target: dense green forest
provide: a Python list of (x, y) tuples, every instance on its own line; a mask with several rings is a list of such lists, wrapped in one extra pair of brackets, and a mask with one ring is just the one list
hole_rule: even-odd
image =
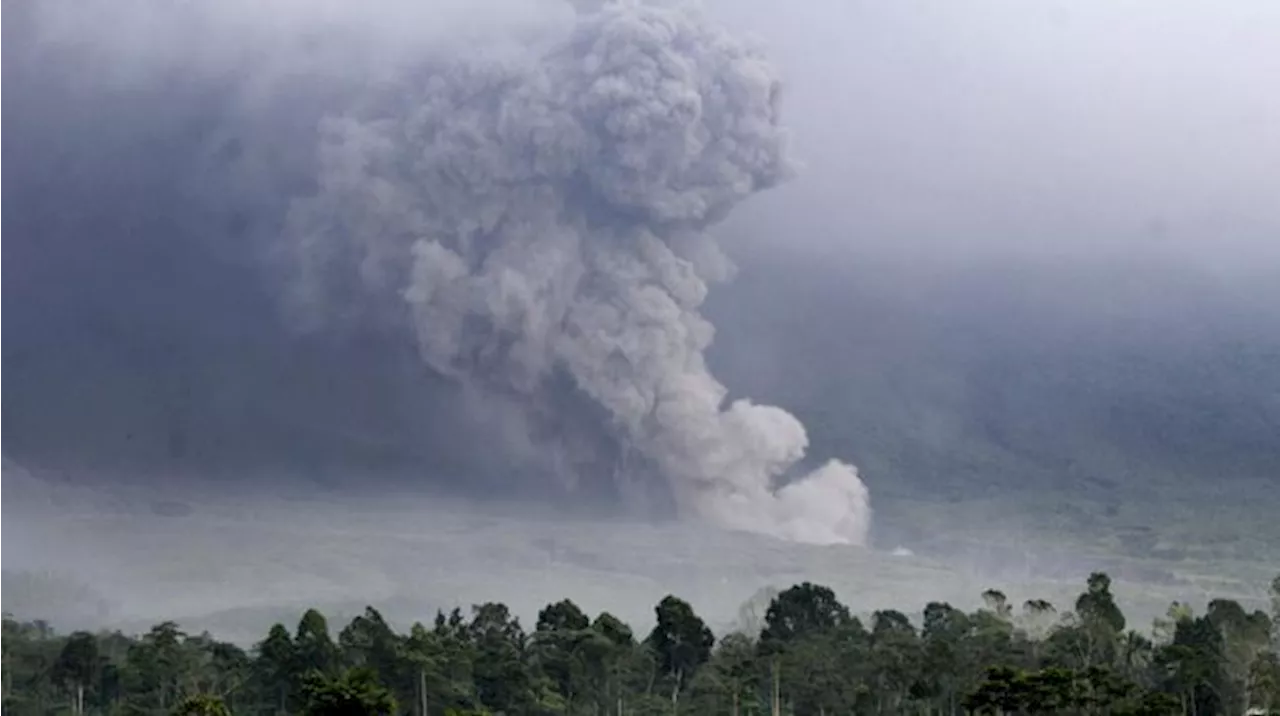
[(828, 588), (808, 582), (762, 595), (744, 607), (742, 630), (716, 638), (689, 603), (671, 595), (656, 604), (654, 623), (640, 632), (605, 612), (592, 619), (569, 599), (545, 606), (528, 632), (501, 602), (436, 615), (433, 625), (414, 624), (407, 634), (396, 632), (372, 606), (334, 635), (320, 612), (307, 610), (293, 631), (278, 623), (250, 651), (165, 621), (139, 637), (110, 633), (57, 634), (48, 624), (5, 618), (3, 629), (3, 707), (6, 715), (173, 714), (211, 716), (230, 714), (591, 714), (733, 714), (833, 715), (838, 714), (1188, 714), (1199, 716), (1280, 713), (1280, 575), (1271, 584), (1271, 615), (1228, 600), (1212, 600), (1198, 613), (1178, 603), (1148, 630), (1131, 626), (1113, 598), (1109, 576), (1096, 572), (1072, 606), (1061, 608), (1039, 599), (1016, 606), (996, 589), (982, 594), (983, 607), (970, 613), (940, 602), (929, 603), (917, 620), (890, 608), (860, 619)]

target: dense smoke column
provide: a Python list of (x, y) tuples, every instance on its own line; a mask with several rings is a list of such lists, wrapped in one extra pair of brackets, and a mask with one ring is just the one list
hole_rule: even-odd
[(786, 411), (741, 400), (726, 404), (726, 390), (708, 371), (703, 358), (715, 330), (698, 312), (710, 282), (726, 277), (730, 266), (705, 231), (741, 200), (786, 178), (785, 135), (778, 122), (778, 78), (758, 53), (681, 8), (612, 5), (578, 18), (566, 32), (526, 56), (424, 64), (373, 93), (358, 111), (326, 119), (321, 130), (319, 191), (293, 203), (285, 242), (295, 271), (293, 307), (303, 321), (390, 320), (414, 332), (423, 361), (439, 372), (521, 411), (531, 431), (548, 413), (562, 383), (606, 411), (608, 441), (561, 432), (554, 441), (566, 475), (611, 461), (622, 482), (634, 471), (662, 474), (681, 513), (727, 527), (822, 543), (863, 543), (868, 527), (867, 495), (853, 467), (835, 461), (779, 488), (808, 447), (804, 427)]

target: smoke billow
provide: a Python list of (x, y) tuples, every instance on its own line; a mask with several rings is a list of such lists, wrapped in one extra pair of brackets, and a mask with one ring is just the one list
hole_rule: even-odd
[[(5, 80), (17, 101), (4, 118), (13, 149), (5, 164), (5, 227), (10, 242), (5, 368), (21, 389), (6, 398), (6, 453), (24, 459), (88, 451), (87, 465), (161, 465), (165, 469), (300, 463), (309, 473), (343, 457), (342, 444), (357, 443), (350, 471), (387, 463), (451, 483), (470, 469), (477, 491), (493, 491), (492, 472), (514, 496), (547, 475), (590, 504), (600, 498), (792, 539), (828, 543), (863, 543), (869, 526), (866, 490), (852, 467), (833, 461), (805, 475), (806, 430), (784, 410), (734, 399), (710, 373), (704, 357), (715, 330), (699, 313), (710, 284), (729, 278), (733, 268), (708, 232), (745, 198), (785, 180), (790, 174), (777, 74), (761, 53), (684, 7), (639, 3), (564, 3), (513, 0), (413, 3), (189, 3), (90, 1), (77, 11), (35, 1), (6, 6)], [(285, 334), (270, 309), (279, 305), (293, 330)]]
[(372, 312), (413, 332), (423, 360), (437, 371), (519, 410), (532, 434), (555, 422), (554, 394), (564, 386), (606, 412), (603, 440), (552, 430), (553, 460), (568, 480), (590, 479), (582, 473), (611, 474), (620, 488), (651, 473), (665, 477), (679, 512), (728, 527), (818, 543), (863, 543), (868, 529), (867, 494), (853, 467), (834, 461), (783, 485), (808, 448), (801, 422), (780, 408), (727, 399), (727, 390), (711, 375), (703, 358), (715, 330), (698, 312), (711, 282), (726, 277), (731, 267), (706, 231), (741, 201), (788, 175), (785, 133), (779, 122), (779, 79), (761, 54), (683, 8), (616, 4), (579, 16), (562, 35), (536, 43), (530, 54), (419, 64), (365, 94), (357, 109), (324, 119), (318, 156), (318, 192), (292, 202), (283, 247), (294, 271), (291, 297), (296, 316), (310, 326)]

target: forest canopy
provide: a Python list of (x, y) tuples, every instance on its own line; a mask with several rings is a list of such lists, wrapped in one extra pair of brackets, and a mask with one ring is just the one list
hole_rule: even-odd
[(398, 633), (373, 606), (334, 633), (323, 613), (307, 609), (293, 630), (277, 623), (249, 650), (207, 634), (190, 634), (169, 620), (140, 635), (79, 632), (61, 635), (46, 623), (5, 616), (3, 628), (3, 705), (6, 715), (116, 714), (205, 716), (299, 714), (325, 715), (636, 714), (1035, 714), (1272, 714), (1280, 711), (1280, 575), (1271, 583), (1271, 609), (1250, 611), (1231, 599), (1213, 599), (1200, 609), (1176, 603), (1147, 630), (1129, 623), (1113, 596), (1109, 575), (1094, 572), (1072, 605), (1056, 605), (1034, 598), (1018, 606), (995, 588), (982, 594), (983, 607), (969, 613), (942, 602), (930, 602), (918, 616), (887, 608), (860, 619), (827, 587), (807, 582), (762, 595), (768, 602), (746, 607), (738, 630), (716, 637), (690, 603), (672, 594), (655, 605), (652, 625), (628, 625), (606, 612), (591, 617), (568, 598), (544, 607), (530, 631), (500, 602), (436, 613), (434, 621)]

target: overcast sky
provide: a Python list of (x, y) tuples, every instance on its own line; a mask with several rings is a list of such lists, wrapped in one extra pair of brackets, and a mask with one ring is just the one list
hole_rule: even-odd
[[(755, 242), (983, 259), (991, 249), (1040, 257), (1110, 249), (1156, 251), (1228, 267), (1267, 268), (1280, 258), (1280, 2), (1258, 0), (1213, 3), (1196, 0), (807, 0), (795, 4), (769, 0), (703, 0), (711, 15), (763, 38), (787, 81), (786, 117), (805, 168), (797, 180), (740, 211), (731, 225)], [(273, 2), (269, 13), (253, 2), (214, 3), (221, 33), (159, 19), (150, 4), (89, 3), (109, 16), (42, 8), (51, 36), (69, 42), (88, 32), (111, 48), (107, 67), (117, 74), (147, 64), (216, 65), (245, 59), (247, 48), (275, 47), (278, 56), (304, 49), (314, 27), (368, 28), (380, 34), (380, 46), (432, 43), (487, 25), (520, 25), (540, 15), (565, 15), (569, 6), (550, 0), (433, 0), (423, 4), (394, 0), (378, 4)]]
[(970, 1), (912, 0), (893, 2), (822, 0), (788, 3), (709, 0), (712, 11), (764, 38), (787, 78), (786, 115), (807, 168), (793, 184), (762, 198), (738, 216), (756, 240), (864, 249), (894, 247), (903, 252), (983, 257), (990, 248), (1043, 255), (1114, 249), (1155, 250), (1221, 264), (1259, 268), (1259, 261), (1280, 262), (1280, 3), (1263, 0), (1211, 3), (1183, 0)]

